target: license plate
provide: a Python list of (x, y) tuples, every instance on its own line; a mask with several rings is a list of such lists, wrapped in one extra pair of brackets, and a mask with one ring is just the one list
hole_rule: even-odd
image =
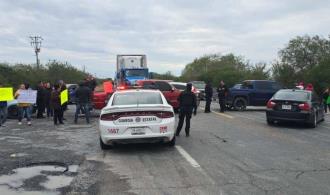
[(145, 134), (145, 128), (131, 128), (131, 134), (134, 135), (141, 135)]
[(282, 109), (285, 110), (291, 110), (291, 105), (282, 105)]

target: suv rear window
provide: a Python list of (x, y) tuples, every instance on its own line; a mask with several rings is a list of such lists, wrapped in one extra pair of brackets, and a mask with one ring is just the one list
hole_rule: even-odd
[(310, 98), (310, 93), (303, 91), (279, 91), (274, 95), (274, 99), (277, 100), (285, 100), (302, 101), (308, 101)]
[(163, 104), (163, 102), (160, 94), (159, 93), (151, 92), (142, 92), (144, 93), (138, 92), (131, 92), (127, 93), (121, 93), (115, 94), (115, 95), (113, 99), (112, 105), (116, 106), (119, 105), (128, 105), (147, 104)]

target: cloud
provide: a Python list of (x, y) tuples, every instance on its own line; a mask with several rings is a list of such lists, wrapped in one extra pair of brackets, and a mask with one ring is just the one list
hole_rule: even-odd
[(277, 58), (277, 51), (281, 48), (293, 37), (306, 34), (327, 36), (329, 32), (328, 25), (330, 21), (330, 2), (318, 0), (314, 1), (306, 0), (279, 1), (248, 0), (203, 1), (197, 0), (188, 1), (184, 0), (167, 0), (163, 1), (141, 0), (138, 4), (128, 0), (116, 1), (97, 0), (93, 1), (63, 0), (35, 1), (31, 0), (15, 1), (6, 0), (0, 2), (0, 29), (0, 56), (2, 60), (13, 63), (20, 62), (33, 63), (35, 59), (33, 51), (29, 44), (28, 35), (41, 35), (44, 39), (40, 57), (42, 64), (54, 59), (68, 62), (80, 68), (84, 65), (88, 71), (101, 77), (113, 77), (115, 69), (116, 54), (138, 53), (147, 54), (150, 70), (158, 72), (170, 71), (179, 75), (186, 64), (190, 62), (195, 58), (209, 53), (233, 53), (244, 56), (254, 62), (262, 61), (269, 62)]

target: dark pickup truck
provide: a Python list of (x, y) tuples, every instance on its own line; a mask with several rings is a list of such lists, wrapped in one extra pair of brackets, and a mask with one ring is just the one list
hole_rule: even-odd
[(237, 110), (245, 110), (247, 105), (248, 106), (266, 106), (267, 102), (281, 87), (278, 83), (274, 81), (264, 80), (247, 80), (240, 83), (242, 84), (237, 84), (233, 87), (229, 89), (229, 91), (226, 102), (228, 107), (229, 108)]

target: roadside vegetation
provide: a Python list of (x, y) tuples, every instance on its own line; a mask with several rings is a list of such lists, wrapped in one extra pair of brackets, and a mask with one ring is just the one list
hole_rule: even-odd
[[(164, 74), (154, 73), (150, 74), (151, 78), (156, 79), (182, 81), (186, 82), (196, 80), (210, 81), (216, 86), (223, 79), (229, 87), (241, 81), (248, 79), (271, 79), (277, 81), (286, 87), (292, 87), (298, 82), (303, 81), (306, 83), (312, 83), (319, 93), (325, 88), (330, 86), (330, 35), (327, 39), (319, 36), (310, 36), (309, 35), (296, 37), (289, 41), (278, 53), (278, 59), (271, 64), (262, 62), (252, 64), (242, 56), (234, 54), (228, 54), (224, 55), (218, 54), (209, 54), (195, 59), (185, 67), (180, 77), (177, 77), (168, 71)], [(27, 82), (34, 86), (39, 81), (49, 81), (53, 83), (58, 80), (61, 79), (68, 83), (77, 83), (86, 77), (87, 73), (80, 70), (69, 64), (53, 61), (41, 66), (38, 70), (35, 65), (23, 64), (10, 65), (6, 63), (0, 63), (0, 82), (12, 86), (17, 86), (23, 82)]]
[(28, 83), (32, 86), (34, 86), (40, 81), (48, 81), (54, 83), (59, 80), (63, 80), (67, 83), (76, 83), (86, 78), (87, 74), (71, 65), (66, 63), (56, 62), (58, 61), (52, 61), (45, 65), (41, 65), (38, 69), (35, 65), (27, 64), (18, 64), (12, 65), (5, 63), (0, 63), (0, 83), (9, 86), (18, 87), (19, 84), (24, 83)]
[(156, 75), (156, 78), (178, 80), (187, 82), (193, 80), (211, 81), (214, 85), (218, 85), (220, 80), (224, 80), (229, 87), (241, 81), (248, 79), (269, 79), (276, 80), (284, 86), (289, 88), (295, 86), (296, 83), (301, 81), (313, 84), (317, 92), (321, 93), (326, 87), (330, 87), (330, 37), (324, 38), (317, 36), (310, 37), (312, 36), (299, 36), (294, 38), (287, 43), (283, 49), (279, 50), (277, 60), (270, 64), (264, 63), (263, 62), (252, 64), (241, 56), (230, 54), (225, 55), (217, 54), (206, 55), (195, 59), (192, 63), (187, 64), (180, 77), (176, 77), (168, 72), (162, 75)]

